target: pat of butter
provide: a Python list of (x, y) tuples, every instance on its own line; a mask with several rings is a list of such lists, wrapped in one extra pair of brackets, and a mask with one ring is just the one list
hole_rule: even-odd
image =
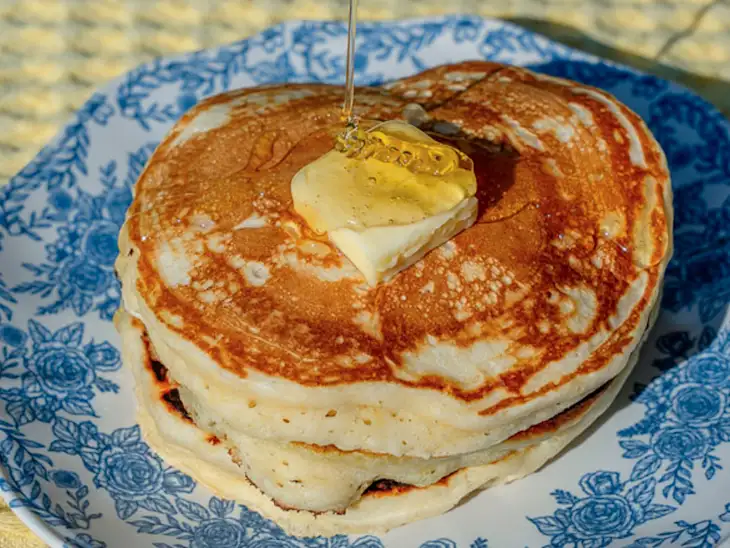
[(430, 251), (446, 242), (454, 236), (474, 223), (477, 216), (477, 199), (472, 197), (464, 200), (451, 210), (427, 218), (411, 224), (374, 227), (360, 231), (344, 228), (336, 229), (328, 233), (329, 238), (363, 275), (370, 286), (390, 280), (394, 275), (414, 264)]
[(438, 142), (417, 128), (404, 122), (390, 121), (374, 127), (351, 149), (331, 151), (304, 167), (293, 177), (291, 186), (294, 208), (315, 232), (324, 233), (361, 272), (371, 286), (387, 280), (475, 222), (477, 208), (476, 181), (471, 160), (458, 150)]

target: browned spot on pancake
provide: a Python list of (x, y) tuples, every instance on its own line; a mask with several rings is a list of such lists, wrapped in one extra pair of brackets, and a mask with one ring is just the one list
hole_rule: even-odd
[[(168, 370), (157, 358), (146, 331), (142, 334), (144, 367), (153, 376), (156, 385), (159, 391), (158, 396), (168, 409), (186, 421), (192, 423), (192, 418), (184, 406), (180, 398), (178, 389), (176, 384), (172, 383), (168, 377)], [(138, 328), (144, 329), (140, 321)]]
[(415, 488), (415, 486), (386, 479), (382, 479), (374, 482), (363, 492), (363, 496), (366, 496), (378, 493), (387, 492), (391, 494), (401, 493)]
[(610, 385), (606, 384), (593, 392), (586, 397), (557, 415), (535, 425), (512, 436), (509, 440), (516, 442), (557, 432), (562, 427), (581, 418), (605, 391)]
[(174, 411), (178, 414), (185, 420), (192, 423), (193, 421), (183, 404), (180, 398), (178, 389), (174, 388), (162, 394), (162, 400), (167, 404), (169, 409)]
[(303, 511), (314, 516), (326, 514), (342, 515), (345, 514), (345, 510), (333, 511), (323, 511), (303, 510), (287, 505), (281, 502), (274, 498), (271, 498), (273, 504), (282, 510), (287, 511), (292, 511), (294, 512)]
[(167, 379), (167, 370), (159, 361), (155, 360), (150, 360), (150, 367), (155, 377), (158, 382), (165, 382)]
[[(143, 330), (144, 326), (142, 322), (137, 318), (132, 316), (130, 319), (131, 325), (135, 328), (139, 330)], [(145, 331), (145, 333), (145, 339), (147, 336)]]
[(309, 449), (311, 451), (324, 454), (329, 453), (353, 454), (358, 454), (376, 456), (389, 456), (388, 454), (369, 451), (364, 449), (350, 450), (344, 450), (339, 448), (332, 444), (324, 445), (318, 445), (304, 442), (292, 441), (292, 445)]
[[(459, 252), (448, 260), (437, 250), (422, 259), (422, 269), (408, 268), (388, 283), (360, 294), (358, 277), (323, 282), (295, 265), (332, 270), (347, 264), (335, 248), (323, 258), (303, 254), (283, 223), (315, 239), (292, 211), (289, 186), (292, 176), (304, 165), (330, 149), (339, 114), (342, 88), (323, 85), (287, 85), (237, 91), (207, 100), (185, 115), (181, 124), (153, 156), (138, 183), (127, 226), (130, 244), (139, 250), (137, 291), (162, 322), (161, 311), (181, 319), (180, 323), (166, 322), (166, 327), (193, 342), (224, 368), (244, 378), (252, 370), (309, 386), (324, 386), (371, 381), (438, 390), (464, 401), (478, 400), (501, 388), (513, 395), (483, 412), (484, 416), (540, 396), (576, 378), (601, 369), (632, 342), (631, 335), (656, 288), (663, 266), (648, 267), (649, 285), (634, 311), (581, 368), (530, 394), (522, 394), (526, 383), (556, 360), (563, 358), (608, 325), (619, 301), (639, 273), (632, 262), (633, 243), (629, 238), (645, 200), (642, 189), (645, 175), (653, 175), (660, 190), (669, 183), (654, 144), (640, 131), (648, 170), (632, 165), (626, 145), (617, 144), (615, 134), (628, 143), (626, 131), (603, 104), (566, 86), (540, 79), (528, 71), (477, 61), (437, 68), (405, 80), (390, 92), (362, 88), (358, 100), (362, 116), (382, 120), (396, 118), (408, 102), (418, 102), (429, 108), (434, 121), (451, 122), (459, 127), (458, 145), (474, 157), (480, 203), (479, 222), (452, 240)], [(426, 375), (414, 381), (403, 380), (404, 353), (417, 351), (428, 336), (467, 348), (483, 338), (508, 339), (517, 348), (528, 346), (537, 349), (537, 357), (519, 358), (517, 365), (469, 390), (442, 376)], [(163, 281), (154, 258), (163, 244), (192, 230), (194, 215), (204, 215), (211, 223), (210, 233), (195, 233), (193, 242), (206, 248), (188, 273), (192, 283), (172, 286)], [(570, 332), (558, 308), (548, 301), (551, 291), (583, 285), (596, 297), (596, 315), (581, 333)], [(233, 102), (229, 122), (173, 148), (171, 141), (201, 109)], [(462, 281), (459, 291), (448, 289), (448, 274), (457, 275), (469, 257), (492, 261), (482, 280)], [(650, 217), (659, 260), (667, 238), (667, 216), (660, 199)], [(250, 285), (230, 258), (263, 264), (269, 274), (264, 284)], [(575, 141), (563, 144), (552, 131), (539, 131), (532, 126), (547, 116), (571, 126)], [(598, 231), (599, 222), (611, 211), (625, 215), (624, 232), (608, 240)], [(244, 99), (252, 93), (276, 95), (295, 92), (308, 95), (277, 105), (248, 104)], [(502, 117), (506, 116), (537, 136), (541, 147), (515, 142), (518, 131)], [(205, 302), (193, 284), (222, 283), (216, 302)], [(572, 122), (571, 102), (591, 112), (593, 127)], [(449, 73), (484, 73), (457, 91)], [(363, 329), (357, 318), (363, 312), (379, 318), (377, 333)], [(233, 229), (254, 214), (269, 221), (259, 229)], [(578, 235), (571, 249), (552, 245), (570, 231)], [(467, 320), (454, 314), (454, 304), (461, 299), (470, 312)], [(604, 267), (592, 266), (591, 258), (598, 247), (605, 253)], [(221, 234), (228, 239), (214, 251), (207, 238)], [(353, 366), (342, 359), (366, 354), (370, 360)], [(638, 128), (641, 119), (621, 106), (623, 114)], [(524, 295), (510, 294), (505, 277), (513, 289), (524, 288)], [(545, 170), (545, 160), (555, 161), (556, 170)], [(472, 322), (482, 327), (477, 335), (468, 330)], [(413, 97), (412, 89), (430, 92)], [(433, 292), (421, 291), (432, 281)], [(491, 290), (490, 302), (481, 303)]]
[(381, 497), (401, 495), (413, 490), (427, 489), (434, 486), (447, 486), (451, 478), (461, 470), (457, 470), (445, 476), (433, 484), (424, 487), (420, 487), (387, 479), (378, 480), (374, 482), (364, 491), (362, 496)]

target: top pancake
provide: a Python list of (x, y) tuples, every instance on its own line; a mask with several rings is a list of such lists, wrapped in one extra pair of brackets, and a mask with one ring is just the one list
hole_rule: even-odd
[(611, 96), (596, 89), (492, 63), (472, 62), (440, 67), (378, 89), (358, 89), (356, 112), (365, 119), (401, 119), (407, 103), (420, 103), (431, 117), (421, 126), (460, 148), (474, 160), (480, 206), (478, 223), (385, 284), (370, 289), (355, 268), (325, 239), (314, 234), (293, 211), (289, 185), (294, 173), (333, 147), (343, 92), (338, 86), (292, 84), (236, 91), (207, 99), (186, 114), (158, 148), (140, 179), (121, 237), (118, 269), (122, 278), (125, 307), (142, 319), (152, 336), (165, 337), (208, 381), (225, 372), (220, 389), (263, 404), (342, 411), (366, 407), (400, 410), (469, 430), (487, 430), (510, 421), (528, 421), (539, 408), (558, 412), (618, 374), (641, 337), (671, 252), (671, 189), (663, 152), (639, 117)]

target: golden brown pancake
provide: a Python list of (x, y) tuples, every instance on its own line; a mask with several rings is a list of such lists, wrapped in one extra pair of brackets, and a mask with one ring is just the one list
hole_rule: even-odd
[(164, 362), (202, 407), (226, 419), (231, 428), (257, 438), (427, 458), (483, 450), (569, 407), (619, 374), (642, 337), (671, 252), (671, 192), (664, 154), (640, 118), (610, 95), (590, 87), (492, 63), (471, 62), (439, 67), (381, 88), (357, 90), (358, 115), (367, 119), (385, 120), (401, 117), (407, 105), (419, 104), (427, 113), (422, 128), (461, 148), (474, 160), (481, 211), (477, 223), (391, 280), (372, 289), (328, 240), (313, 233), (293, 211), (289, 184), (294, 173), (333, 147), (343, 89), (328, 85), (292, 84), (235, 91), (208, 99), (187, 113), (155, 152), (141, 178), (120, 239), (119, 273), (122, 279), (124, 307), (143, 322)]
[[(178, 386), (170, 380), (164, 365), (159, 362), (141, 323), (120, 311), (115, 320), (123, 335), (125, 363), (133, 368), (137, 383), (138, 417), (145, 439), (165, 460), (194, 477), (221, 496), (236, 500), (274, 520), (289, 533), (302, 536), (344, 533), (383, 532), (391, 528), (447, 511), (472, 491), (515, 480), (537, 469), (593, 423), (612, 402), (635, 363), (638, 352), (634, 353), (626, 370), (617, 378), (558, 415), (513, 437), (518, 443), (487, 464), (459, 469), (426, 486), (420, 487), (386, 479), (371, 482), (356, 502), (342, 512), (309, 512), (290, 507), (271, 497), (251, 482), (244, 463), (218, 437), (195, 426), (177, 394)], [(338, 451), (331, 448), (320, 448), (325, 451)]]
[(383, 530), (448, 510), (471, 491), (520, 477), (537, 469), (605, 411), (632, 368), (655, 313), (672, 239), (671, 189), (664, 154), (640, 118), (613, 97), (597, 89), (503, 65), (475, 61), (439, 67), (382, 87), (357, 90), (358, 115), (369, 122), (406, 118), (436, 138), (459, 148), (474, 161), (480, 212), (476, 223), (385, 283), (372, 287), (327, 238), (312, 231), (293, 209), (290, 187), (293, 174), (334, 147), (343, 89), (329, 85), (291, 84), (234, 91), (205, 100), (186, 114), (157, 148), (135, 188), (135, 197), (121, 234), (117, 269), (122, 281), (123, 304), (116, 321), (125, 341), (125, 363), (135, 371), (143, 432), (156, 451), (224, 496), (244, 502), (296, 534), (326, 534)]

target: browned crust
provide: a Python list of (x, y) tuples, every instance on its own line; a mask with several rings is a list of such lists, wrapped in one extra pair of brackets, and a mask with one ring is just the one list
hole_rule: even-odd
[[(601, 369), (616, 355), (626, 350), (664, 270), (660, 263), (668, 244), (667, 213), (661, 200), (650, 216), (656, 252), (648, 269), (649, 285), (628, 320), (577, 370), (528, 395), (521, 394), (526, 383), (551, 362), (559, 359), (607, 326), (620, 298), (639, 272), (633, 265), (631, 234), (644, 199), (640, 184), (647, 175), (655, 177), (659, 191), (670, 183), (657, 145), (639, 130), (648, 169), (631, 164), (627, 147), (616, 144), (616, 139), (628, 140), (626, 132), (606, 107), (588, 96), (573, 94), (571, 88), (538, 78), (526, 70), (475, 61), (430, 70), (409, 79), (388, 94), (378, 90), (361, 90), (376, 104), (365, 108), (364, 116), (381, 119), (397, 117), (398, 107), (378, 106), (380, 100), (402, 105), (419, 100), (405, 97), (405, 90), (415, 82), (430, 82), (431, 97), (421, 102), (437, 121), (458, 121), (463, 129), (458, 146), (472, 145), (481, 209), (477, 224), (453, 240), (471, 256), (490, 257), (509, 268), (517, 282), (530, 283), (529, 297), (508, 305), (506, 294), (500, 294), (495, 304), (475, 312), (469, 320), (484, 323), (488, 332), (473, 336), (449, 312), (450, 303), (437, 296), (445, 291), (444, 265), (435, 252), (423, 259), (423, 271), (410, 268), (363, 298), (365, 308), (380, 313), (382, 337), (375, 338), (352, 322), (353, 280), (325, 283), (280, 270), (264, 288), (244, 287), (214, 308), (200, 305), (192, 288), (166, 286), (151, 259), (160, 240), (187, 228), (190, 221), (174, 217), (185, 204), (196, 204), (224, 230), (254, 211), (255, 194), (265, 192), (268, 202), (260, 207), (301, 223), (292, 212), (288, 181), (298, 168), (330, 148), (342, 90), (325, 85), (288, 85), (268, 88), (269, 92), (303, 90), (314, 94), (260, 114), (239, 105), (232, 115), (235, 121), (175, 148), (169, 144), (198, 111), (256, 91), (246, 90), (210, 99), (184, 117), (183, 122), (157, 150), (139, 181), (127, 223), (131, 249), (139, 251), (137, 291), (162, 322), (161, 310), (185, 319), (182, 328), (166, 322), (167, 328), (196, 343), (213, 361), (245, 378), (249, 368), (307, 386), (329, 386), (371, 381), (438, 390), (463, 401), (480, 400), (496, 389), (506, 388), (512, 395), (480, 413), (487, 415), (538, 398), (576, 378)], [(439, 376), (426, 376), (411, 382), (397, 376), (405, 352), (416, 350), (427, 334), (466, 347), (486, 336), (504, 337), (540, 349), (540, 355), (468, 391)], [(568, 116), (567, 102), (577, 103), (592, 113), (598, 134), (583, 130), (586, 143), (599, 137), (607, 143), (608, 152), (602, 157), (592, 150), (580, 152), (580, 161), (549, 135), (541, 135), (548, 153), (505, 146), (498, 154), (486, 144), (505, 145), (506, 135), (489, 136), (483, 127), (505, 127), (498, 117), (507, 112), (523, 122), (545, 113)], [(541, 320), (558, 327), (565, 323), (548, 299), (550, 289), (579, 284), (587, 285), (598, 297), (597, 315), (586, 331), (576, 335), (557, 328), (545, 334), (537, 328)], [(236, 274), (225, 258), (231, 253), (242, 253), (250, 259), (267, 261), (269, 250), (287, 241), (282, 230), (260, 231), (253, 240), (237, 231), (225, 254), (205, 253), (207, 265), (192, 273), (197, 280), (231, 280)], [(625, 234), (607, 242), (596, 232), (599, 216), (614, 209), (626, 215)], [(483, 72), (488, 76), (457, 93), (448, 91), (447, 72)], [(569, 253), (547, 244), (569, 229), (577, 230), (583, 238)], [(370, 363), (356, 367), (344, 367), (337, 358), (357, 353), (372, 355)], [(142, 203), (152, 203), (165, 223), (155, 228), (141, 211)], [(590, 257), (599, 245), (605, 250), (607, 268), (591, 268)], [(544, 159), (554, 159), (567, 178), (562, 182), (545, 171)], [(497, 318), (506, 318), (522, 328), (519, 334), (498, 325)], [(418, 289), (431, 280), (437, 288), (433, 297), (419, 295)], [(476, 303), (484, 290), (468, 286), (463, 296)], [(604, 177), (586, 195), (584, 176)], [(642, 120), (623, 106), (623, 113), (639, 128)], [(157, 196), (163, 186), (171, 197), (161, 201)], [(262, 333), (253, 339), (247, 326), (254, 326)], [(445, 266), (455, 269), (463, 258)], [(335, 252), (327, 261), (341, 260)]]
[[(583, 414), (587, 413), (599, 397), (606, 391), (611, 383), (607, 383), (567, 409), (556, 415), (511, 436), (507, 441), (514, 442), (522, 442), (541, 437), (558, 431), (565, 426), (580, 419)], [(158, 396), (170, 412), (193, 424), (194, 421), (179, 397), (178, 385), (170, 381), (167, 372), (167, 368), (160, 362), (151, 358), (154, 352), (153, 348), (145, 332), (143, 336), (144, 352), (144, 367), (154, 380), (158, 391)], [(291, 444), (319, 453), (360, 454), (366, 455), (381, 456), (386, 454), (359, 449), (353, 450), (342, 450), (331, 444), (327, 445), (320, 445), (296, 441)], [(207, 441), (212, 445), (218, 445), (223, 441), (213, 434), (206, 434)], [(240, 466), (240, 459), (229, 450), (232, 460)], [(389, 482), (399, 487), (405, 486), (391, 480), (383, 479), (378, 482)], [(388, 490), (380, 485), (367, 490), (384, 491)], [(404, 485), (409, 488), (414, 486)]]

